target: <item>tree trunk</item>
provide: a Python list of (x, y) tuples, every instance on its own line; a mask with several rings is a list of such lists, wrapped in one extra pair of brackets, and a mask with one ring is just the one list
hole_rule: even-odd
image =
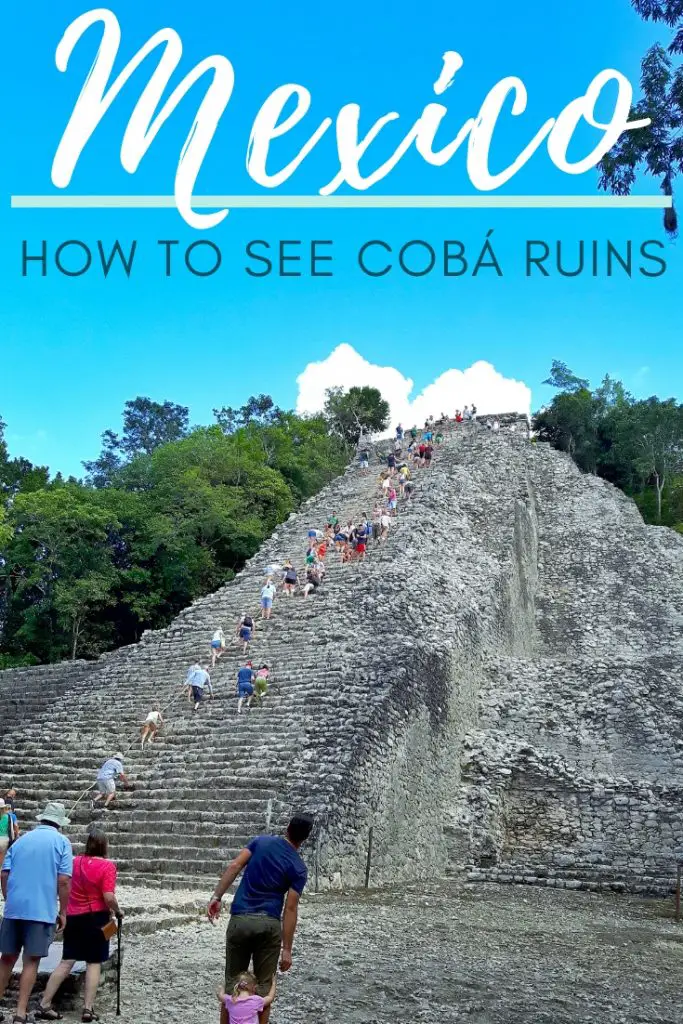
[(72, 656), (71, 660), (74, 661), (76, 660), (77, 647), (80, 634), (80, 619), (75, 619), (72, 631), (73, 640), (72, 649)]
[(657, 505), (657, 522), (661, 524), (662, 512), (662, 495), (664, 484), (663, 478), (660, 478), (659, 474), (655, 473), (655, 482)]

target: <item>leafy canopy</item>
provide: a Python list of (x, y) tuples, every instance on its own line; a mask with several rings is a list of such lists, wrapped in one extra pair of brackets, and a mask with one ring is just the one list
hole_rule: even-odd
[[(624, 133), (617, 143), (601, 161), (599, 187), (616, 195), (629, 195), (640, 171), (655, 178), (666, 196), (674, 195), (674, 182), (683, 171), (683, 64), (679, 59), (683, 52), (683, 0), (631, 0), (633, 8), (645, 20), (663, 23), (674, 32), (667, 48), (658, 43), (648, 50), (641, 63), (641, 97), (631, 111), (630, 120), (649, 118), (651, 122), (649, 126)], [(664, 224), (667, 231), (674, 236), (677, 232), (677, 214), (674, 207), (665, 211)]]
[(575, 376), (564, 363), (554, 361), (549, 378), (545, 382), (559, 389), (548, 407), (535, 414), (534, 423), (539, 438), (570, 454), (584, 471), (600, 475), (621, 487), (636, 500), (647, 521), (678, 527), (683, 521), (683, 405), (672, 399), (664, 400), (654, 397), (636, 401), (618, 381), (606, 376), (599, 388), (591, 391), (587, 381)]
[(341, 387), (327, 388), (324, 413), (332, 428), (348, 445), (356, 445), (363, 434), (383, 431), (389, 424), (389, 404), (375, 387), (353, 387), (346, 393)]
[(4, 442), (4, 423), (0, 427), (0, 665), (25, 664), (78, 656), (93, 657), (107, 649), (136, 641), (145, 629), (163, 627), (188, 603), (226, 583), (293, 509), (343, 470), (349, 458), (345, 443), (323, 416), (304, 417), (276, 408), (270, 396), (251, 397), (240, 410), (219, 410), (217, 425), (190, 429), (188, 409), (139, 397), (125, 405), (122, 434), (105, 431), (102, 455), (93, 463), (86, 463), (87, 482), (50, 478), (47, 470), (20, 459), (9, 460)]

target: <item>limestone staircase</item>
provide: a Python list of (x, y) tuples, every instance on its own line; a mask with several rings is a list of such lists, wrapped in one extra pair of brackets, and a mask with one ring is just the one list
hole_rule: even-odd
[[(185, 610), (166, 630), (146, 635), (140, 644), (103, 657), (94, 667), (74, 664), (71, 684), (29, 693), (16, 706), (22, 680), (12, 687), (11, 706), (0, 676), (0, 714), (8, 712), (0, 757), (0, 777), (17, 785), (19, 818), (25, 827), (49, 798), (73, 807), (71, 833), (76, 849), (89, 820), (104, 817), (122, 877), (182, 886), (212, 875), (254, 835), (279, 825), (292, 807), (331, 798), (352, 755), (355, 736), (368, 712), (368, 681), (363, 672), (344, 669), (354, 658), (373, 622), (363, 610), (368, 577), (381, 578), (391, 563), (392, 547), (400, 537), (419, 529), (420, 503), (436, 468), (416, 474), (415, 495), (401, 510), (388, 543), (371, 546), (366, 563), (341, 566), (335, 553), (328, 555), (325, 583), (311, 598), (277, 596), (271, 621), (261, 623), (256, 608), (266, 565), (290, 557), (302, 571), (308, 526), (320, 527), (333, 510), (343, 522), (371, 512), (376, 501), (378, 464), (365, 477), (354, 467), (314, 499), (276, 533), (233, 583)], [(194, 714), (182, 691), (187, 667), (199, 657), (206, 660), (211, 633), (220, 624), (229, 636), (243, 611), (250, 610), (258, 624), (249, 657), (272, 668), (272, 683), (265, 705), (236, 716), (235, 675), (243, 660), (235, 642), (211, 673), (215, 697)], [(118, 810), (92, 812), (84, 791), (92, 784), (98, 765), (119, 748), (126, 753), (126, 769), (137, 786), (133, 792), (120, 792)], [(153, 700), (161, 701), (167, 723), (159, 740), (141, 755), (138, 742), (140, 726)], [(315, 754), (322, 744), (335, 756), (335, 772), (327, 772)]]

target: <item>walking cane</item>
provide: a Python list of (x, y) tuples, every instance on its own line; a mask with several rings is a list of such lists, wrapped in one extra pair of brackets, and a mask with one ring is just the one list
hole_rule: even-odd
[(121, 1016), (121, 993), (122, 943), (122, 921), (120, 918), (118, 922), (117, 941), (117, 1001), (116, 1016)]

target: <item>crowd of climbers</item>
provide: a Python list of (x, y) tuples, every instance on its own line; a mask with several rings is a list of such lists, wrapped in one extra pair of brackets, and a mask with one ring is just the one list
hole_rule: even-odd
[[(40, 959), (46, 955), (58, 929), (63, 932), (63, 957), (49, 980), (36, 1014), (36, 1020), (60, 1020), (62, 1015), (51, 1006), (54, 996), (78, 960), (87, 964), (82, 1022), (99, 1021), (93, 1007), (102, 965), (109, 957), (109, 941), (124, 917), (116, 898), (116, 864), (107, 857), (107, 837), (98, 825), (89, 826), (83, 854), (74, 858), (70, 841), (61, 832), (69, 823), (64, 804), (52, 802), (37, 816), (38, 827), (21, 836), (14, 807), (16, 791), (10, 788), (0, 800), (0, 873), (4, 910), (0, 931), (0, 1000), (4, 995), (19, 953), (24, 956), (14, 1024), (25, 1024)], [(241, 880), (231, 905), (226, 941), (225, 984), (216, 992), (221, 1005), (221, 1024), (267, 1024), (275, 995), (276, 971), (290, 969), (299, 898), (307, 881), (307, 869), (298, 851), (314, 829), (312, 817), (300, 813), (291, 819), (285, 835), (255, 837), (226, 868), (207, 907), (209, 921), (217, 922), (223, 896), (241, 873)], [(337, 557), (341, 565), (365, 561), (368, 551), (386, 541), (399, 513), (399, 502), (406, 504), (413, 498), (416, 476), (431, 469), (436, 449), (459, 423), (476, 420), (476, 406), (466, 407), (452, 419), (428, 417), (422, 429), (397, 426), (380, 470), (372, 513), (363, 510), (343, 523), (334, 510), (322, 525), (308, 529), (300, 567), (291, 560), (267, 567), (260, 593), (260, 621), (270, 621), (277, 592), (287, 599), (309, 599), (324, 585), (326, 562)], [(210, 672), (226, 652), (229, 640), (220, 626), (210, 641), (209, 657), (191, 665), (183, 687), (195, 713), (213, 694)], [(236, 674), (237, 715), (266, 700), (271, 672), (267, 662), (258, 667), (248, 658)], [(118, 751), (98, 769), (91, 809), (107, 809), (115, 802), (117, 781), (128, 787), (124, 754)], [(232, 630), (234, 641), (246, 659), (257, 630), (253, 616), (246, 610)], [(141, 750), (153, 744), (165, 722), (160, 707), (156, 703), (141, 726)], [(357, 458), (361, 474), (370, 474), (370, 449), (361, 439)]]

